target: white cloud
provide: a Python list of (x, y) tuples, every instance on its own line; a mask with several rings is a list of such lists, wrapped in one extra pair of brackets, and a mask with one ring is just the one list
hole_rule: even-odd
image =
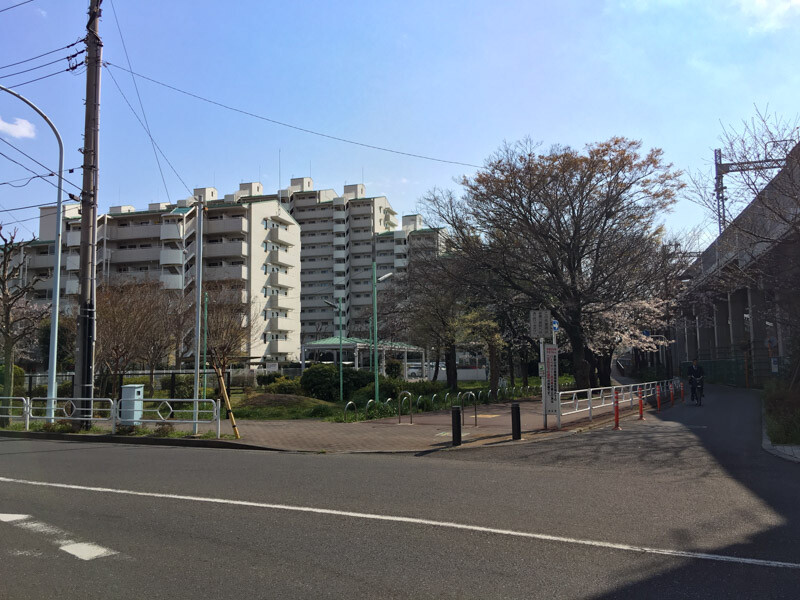
[(800, 17), (800, 0), (733, 0), (742, 15), (747, 21), (751, 32), (769, 32), (778, 30), (787, 26), (790, 19)]
[(15, 138), (34, 138), (36, 133), (35, 126), (30, 122), (24, 119), (19, 118), (15, 118), (13, 123), (5, 122), (0, 116), (0, 134), (5, 134)]
[(44, 9), (38, 8), (36, 9), (38, 13), (42, 18), (46, 18), (48, 13)]

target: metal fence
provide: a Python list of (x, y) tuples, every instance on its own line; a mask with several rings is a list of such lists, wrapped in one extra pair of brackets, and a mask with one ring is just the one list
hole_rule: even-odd
[(221, 409), (219, 400), (203, 399), (127, 400), (119, 401), (108, 398), (83, 399), (79, 398), (46, 398), (0, 397), (0, 417), (23, 421), (27, 432), (30, 428), (30, 420), (50, 422), (87, 422), (91, 424), (108, 424), (113, 435), (119, 425), (164, 424), (190, 424), (195, 426), (203, 424), (214, 424), (217, 439), (221, 438)]
[(627, 402), (631, 408), (638, 402), (640, 389), (643, 401), (648, 401), (659, 396), (665, 401), (673, 398), (680, 392), (680, 380), (676, 378), (671, 380), (653, 381), (649, 382), (578, 390), (563, 391), (559, 392), (559, 400), (557, 420), (559, 429), (561, 424), (561, 417), (586, 412), (591, 422), (594, 411), (605, 407), (614, 406), (615, 402), (623, 403)]

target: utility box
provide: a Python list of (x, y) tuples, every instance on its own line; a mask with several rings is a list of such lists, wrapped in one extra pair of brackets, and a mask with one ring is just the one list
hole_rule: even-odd
[(144, 385), (140, 384), (130, 384), (121, 386), (121, 396), (119, 413), (121, 426), (133, 426), (140, 425), (143, 412), (143, 397)]

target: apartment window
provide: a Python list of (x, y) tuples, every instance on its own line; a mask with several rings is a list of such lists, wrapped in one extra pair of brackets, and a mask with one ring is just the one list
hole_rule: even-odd
[(223, 218), (223, 216), (219, 214), (215, 214), (217, 215), (210, 215), (208, 216), (208, 220), (222, 220)]
[(140, 243), (139, 248), (151, 248), (152, 246), (152, 244), (148, 243), (144, 243), (146, 244), (141, 244)]
[(211, 262), (208, 262), (207, 265), (209, 267), (219, 267), (223, 266), (223, 263), (220, 261), (215, 261)]
[(127, 222), (120, 222), (119, 224), (118, 222), (118, 227), (125, 227), (129, 226), (129, 223)]
[(232, 261), (229, 263), (233, 266), (240, 266), (244, 265), (244, 261), (242, 260), (234, 260), (236, 261)]
[(146, 226), (151, 224), (151, 222), (149, 221), (143, 221), (135, 223), (138, 226)]
[(138, 266), (138, 271), (142, 272), (146, 272), (149, 271), (149, 267), (147, 266), (140, 266), (139, 268)]

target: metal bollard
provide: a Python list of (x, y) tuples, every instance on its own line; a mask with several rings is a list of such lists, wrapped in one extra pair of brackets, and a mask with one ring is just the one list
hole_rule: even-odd
[(643, 406), (642, 387), (640, 386), (638, 387), (639, 405), (639, 420), (645, 420), (645, 418), (643, 412)]
[(655, 389), (656, 393), (657, 408), (657, 412), (660, 413), (661, 403), (660, 389), (657, 384)]
[(619, 423), (619, 394), (617, 388), (614, 391), (614, 426), (613, 430), (621, 430)]
[(674, 407), (674, 387), (672, 383), (669, 384), (670, 400), (670, 405)]
[(521, 440), (521, 427), (520, 406), (518, 402), (514, 402), (511, 406), (512, 430), (512, 440)]
[(453, 406), (451, 409), (452, 431), (452, 446), (460, 446), (462, 437), (461, 434), (461, 406)]

